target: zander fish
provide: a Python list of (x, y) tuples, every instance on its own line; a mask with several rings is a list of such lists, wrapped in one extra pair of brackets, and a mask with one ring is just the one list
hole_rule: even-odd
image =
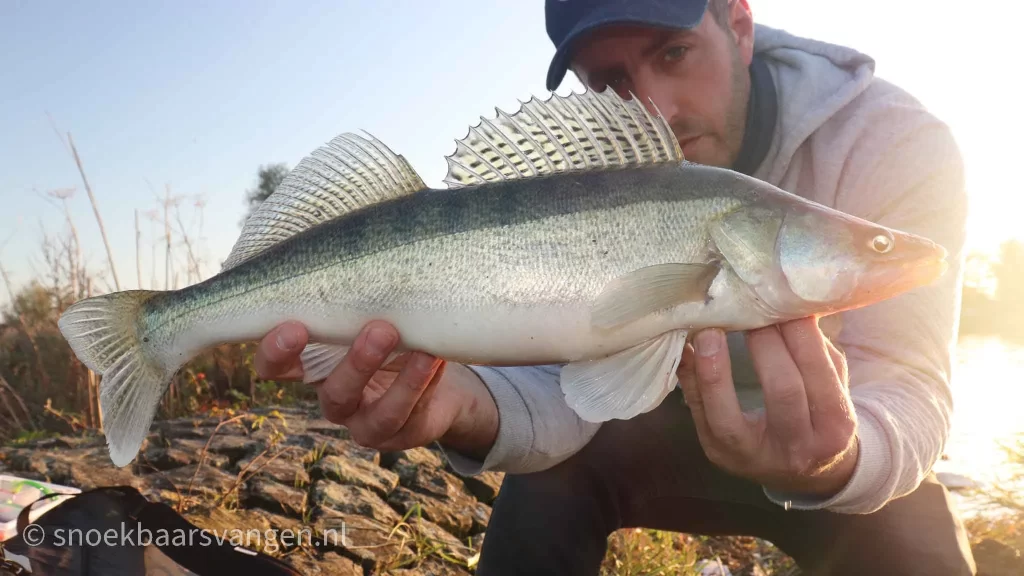
[(502, 112), (473, 126), (448, 158), (447, 189), (428, 188), (407, 161), (370, 135), (342, 134), (304, 159), (247, 221), (220, 274), (177, 291), (125, 291), (84, 299), (66, 310), (58, 325), (80, 360), (102, 376), (100, 397), (111, 458), (117, 467), (135, 458), (171, 377), (196, 354), (213, 345), (258, 340), (279, 323), (295, 319), (308, 327), (311, 341), (302, 355), (306, 382), (322, 380), (339, 361), (363, 325), (375, 318), (392, 322), (401, 334), (400, 350), (421, 350), (455, 362), (483, 365), (564, 364), (560, 379), (566, 402), (587, 421), (626, 419), (654, 408), (677, 384), (675, 373), (688, 332), (705, 327), (746, 330), (800, 317), (829, 314), (873, 303), (935, 281), (946, 269), (946, 250), (929, 240), (841, 213), (736, 172), (687, 162), (665, 119), (635, 99), (591, 91), (524, 103), (515, 115)]

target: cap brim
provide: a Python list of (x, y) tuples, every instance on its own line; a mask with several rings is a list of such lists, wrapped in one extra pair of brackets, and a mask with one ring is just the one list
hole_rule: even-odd
[(553, 91), (560, 85), (569, 67), (574, 43), (581, 37), (601, 27), (618, 24), (628, 24), (673, 29), (691, 29), (700, 24), (706, 10), (707, 2), (693, 2), (678, 6), (660, 6), (660, 17), (653, 17), (648, 13), (641, 14), (630, 3), (611, 5), (590, 15), (590, 17), (579, 22), (556, 49), (548, 70), (546, 84), (548, 90)]

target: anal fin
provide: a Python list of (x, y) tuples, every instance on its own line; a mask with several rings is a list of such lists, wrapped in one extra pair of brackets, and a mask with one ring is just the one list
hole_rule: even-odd
[(561, 371), (561, 388), (568, 404), (581, 418), (590, 422), (602, 422), (613, 419), (627, 419), (649, 411), (659, 405), (678, 383), (676, 372), (685, 345), (687, 332), (683, 330), (675, 330), (604, 358), (567, 364)]
[[(345, 345), (318, 343), (310, 342), (299, 356), (303, 367), (303, 383), (311, 383), (325, 380), (330, 373), (343, 361), (350, 347)], [(381, 364), (385, 366), (393, 361), (399, 356), (401, 352), (395, 351)]]
[(304, 383), (318, 382), (325, 379), (344, 358), (349, 348), (349, 346), (309, 342), (300, 356), (304, 374), (303, 379)]

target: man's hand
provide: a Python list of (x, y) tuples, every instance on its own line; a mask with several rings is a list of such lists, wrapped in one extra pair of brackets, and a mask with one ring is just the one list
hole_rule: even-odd
[(759, 483), (771, 490), (817, 497), (828, 497), (840, 491), (850, 479), (857, 461), (856, 418), (848, 390), (846, 359), (824, 336), (814, 318), (807, 318), (752, 331), (747, 334), (747, 344), (764, 393), (765, 410), (758, 414), (742, 413), (733, 383), (727, 343), (721, 330), (705, 330), (695, 335), (693, 346), (687, 345), (678, 372), (685, 399), (694, 417), (700, 442), (710, 460), (724, 470)]
[[(462, 365), (450, 363), (420, 352), (404, 354), (387, 365), (382, 365), (400, 341), (398, 331), (387, 322), (374, 321), (365, 326), (343, 360), (323, 382), (315, 383), (322, 411), (328, 420), (347, 427), (354, 440), (361, 445), (385, 451), (393, 451), (426, 445), (436, 440), (446, 446), (467, 456), (483, 459), (495, 440), (498, 427), (497, 407), (485, 385), (473, 371)], [(308, 334), (302, 324), (286, 323), (277, 327), (262, 339), (255, 358), (256, 369), (261, 378), (281, 380), (302, 379), (301, 353), (308, 341)]]

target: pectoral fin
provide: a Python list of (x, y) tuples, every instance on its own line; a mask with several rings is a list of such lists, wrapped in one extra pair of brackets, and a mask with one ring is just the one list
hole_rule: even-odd
[(687, 332), (678, 329), (602, 359), (572, 363), (563, 367), (561, 374), (561, 388), (570, 407), (585, 420), (592, 422), (601, 422), (613, 419), (628, 419), (651, 410), (661, 403), (677, 384), (676, 370), (685, 345)]
[(649, 266), (632, 272), (609, 283), (598, 297), (592, 309), (591, 323), (598, 328), (610, 328), (639, 319), (649, 314), (684, 303), (705, 301), (711, 284), (720, 269), (717, 264), (696, 264), (669, 263)]

